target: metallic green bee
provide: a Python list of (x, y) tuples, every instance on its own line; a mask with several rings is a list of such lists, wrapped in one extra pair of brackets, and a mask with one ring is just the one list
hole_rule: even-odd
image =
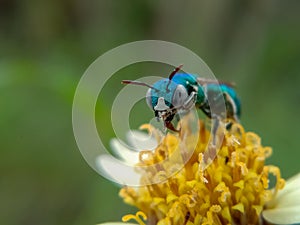
[(173, 131), (177, 131), (171, 122), (177, 113), (191, 110), (195, 106), (200, 109), (210, 118), (215, 120), (214, 126), (215, 133), (220, 120), (225, 119), (232, 119), (238, 122), (241, 112), (241, 106), (240, 101), (234, 89), (232, 84), (201, 78), (193, 74), (179, 73), (177, 72), (183, 67), (180, 65), (170, 74), (168, 78), (162, 79), (153, 84), (152, 86), (142, 82), (126, 80), (121, 81), (124, 84), (131, 84), (149, 87), (146, 97), (147, 105), (153, 110), (156, 118), (163, 120), (166, 127)]

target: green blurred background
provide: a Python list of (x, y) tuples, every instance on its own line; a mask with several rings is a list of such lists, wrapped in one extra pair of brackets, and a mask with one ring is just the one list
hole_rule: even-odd
[[(120, 220), (122, 215), (135, 210), (122, 203), (118, 195), (118, 187), (102, 178), (87, 165), (77, 148), (72, 132), (71, 113), (73, 95), (78, 81), (86, 69), (99, 55), (121, 44), (133, 41), (147, 39), (157, 39), (175, 42), (189, 48), (203, 58), (219, 79), (233, 81), (237, 84), (237, 90), (242, 100), (243, 108), (242, 122), (247, 130), (256, 131), (262, 138), (263, 144), (273, 146), (274, 154), (268, 162), (281, 166), (283, 177), (289, 177), (299, 171), (300, 145), (299, 141), (300, 109), (300, 62), (300, 1), (258, 0), (240, 1), (236, 0), (190, 1), (167, 1), (135, 0), (131, 1), (61, 0), (44, 1), (32, 0), (0, 0), (0, 140), (1, 145), (0, 168), (0, 224), (21, 225), (44, 224), (93, 224), (106, 221)], [(169, 73), (172, 67), (151, 63), (127, 67), (114, 76), (100, 95), (96, 111), (96, 118), (99, 131), (105, 143), (114, 136), (110, 123), (110, 108), (114, 97), (122, 87), (120, 83), (121, 79), (133, 79), (147, 70), (147, 75), (163, 75)], [(152, 115), (145, 103), (141, 102), (133, 112), (132, 127), (136, 127), (144, 121), (139, 112)]]

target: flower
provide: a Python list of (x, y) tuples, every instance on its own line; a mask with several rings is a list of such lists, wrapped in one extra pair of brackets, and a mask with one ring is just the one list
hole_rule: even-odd
[[(154, 143), (154, 135), (159, 145), (153, 150), (139, 149), (129, 158), (137, 163), (138, 168), (145, 168), (136, 170), (140, 177), (140, 187), (133, 187), (125, 186), (120, 190), (120, 195), (126, 203), (134, 206), (139, 209), (136, 215), (127, 215), (122, 218), (124, 222), (134, 219), (139, 224), (154, 224), (162, 225), (173, 224), (185, 224), (189, 225), (198, 224), (208, 225), (213, 224), (291, 224), (300, 223), (300, 174), (287, 182), (285, 187), (285, 181), (281, 178), (280, 169), (272, 165), (265, 165), (265, 160), (272, 154), (272, 149), (261, 145), (260, 137), (252, 132), (245, 132), (243, 127), (238, 123), (233, 122), (231, 128), (225, 131), (225, 135), (221, 132), (217, 133), (220, 143), (217, 147), (211, 144), (210, 135), (203, 122), (200, 121), (200, 131), (197, 138), (190, 132), (180, 133), (179, 135), (170, 133), (164, 136), (148, 124), (141, 127), (148, 129), (152, 136), (150, 142)], [(197, 139), (195, 149), (185, 162), (184, 166), (174, 174), (166, 176), (167, 167), (171, 164), (164, 164), (165, 167), (154, 166), (167, 159), (178, 150), (181, 154), (175, 157), (185, 157), (182, 142), (185, 145)], [(123, 151), (125, 148), (113, 141), (114, 152)], [(274, 187), (269, 187), (269, 175), (275, 176), (276, 180)], [(161, 182), (157, 182), (159, 177), (168, 177)], [(125, 159), (124, 152), (119, 154)], [(99, 163), (103, 165), (103, 160), (99, 159)], [(153, 181), (151, 185), (148, 180)]]

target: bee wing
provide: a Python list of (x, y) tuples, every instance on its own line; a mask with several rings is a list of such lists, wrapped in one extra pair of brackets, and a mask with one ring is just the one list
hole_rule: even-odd
[(211, 79), (199, 77), (197, 77), (197, 80), (200, 85), (211, 84), (224, 84), (230, 87), (235, 87), (236, 85), (235, 83), (231, 82), (222, 81)]

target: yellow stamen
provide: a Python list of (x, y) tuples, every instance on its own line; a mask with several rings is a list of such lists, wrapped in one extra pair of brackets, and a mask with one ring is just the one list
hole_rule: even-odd
[[(153, 180), (155, 184), (140, 187), (136, 189), (125, 187), (120, 191), (120, 196), (124, 198), (125, 202), (135, 206), (147, 214), (151, 224), (165, 225), (178, 224), (188, 225), (199, 224), (259, 224), (261, 213), (264, 207), (284, 185), (284, 181), (281, 177), (279, 167), (265, 165), (266, 158), (272, 154), (272, 148), (262, 146), (260, 137), (252, 132), (245, 132), (243, 127), (237, 123), (233, 123), (232, 127), (225, 134), (217, 133), (216, 140), (220, 141), (222, 136), (225, 136), (218, 149), (210, 143), (211, 137), (203, 122), (199, 121), (200, 131), (197, 135), (190, 132), (182, 132), (178, 135), (169, 133), (165, 137), (150, 125), (144, 125), (140, 128), (146, 129), (157, 138), (159, 145), (154, 151), (141, 151), (138, 166), (146, 166), (145, 170), (141, 172), (141, 184), (146, 180)], [(123, 221), (134, 219), (141, 225), (145, 224), (140, 217), (146, 218), (144, 213), (139, 212), (135, 215), (128, 215), (123, 217)], [(190, 148), (194, 140), (197, 140), (196, 146), (190, 157), (186, 160), (186, 149)], [(177, 162), (186, 162), (180, 171), (169, 177), (168, 172), (178, 168)], [(276, 179), (274, 190), (270, 190), (269, 183), (269, 174), (275, 175)], [(173, 157), (175, 164), (171, 162), (158, 166), (159, 163)], [(184, 129), (189, 129), (188, 125), (184, 124)], [(161, 180), (165, 182), (157, 182)]]
[[(137, 224), (143, 225), (147, 225), (142, 221), (145, 220), (143, 221), (147, 220), (147, 218), (146, 214), (141, 211), (138, 211), (135, 215), (131, 214), (126, 215), (122, 217), (122, 221), (124, 222), (128, 222), (130, 220), (135, 220), (135, 221), (139, 223)], [(142, 216), (143, 220), (141, 218)]]

